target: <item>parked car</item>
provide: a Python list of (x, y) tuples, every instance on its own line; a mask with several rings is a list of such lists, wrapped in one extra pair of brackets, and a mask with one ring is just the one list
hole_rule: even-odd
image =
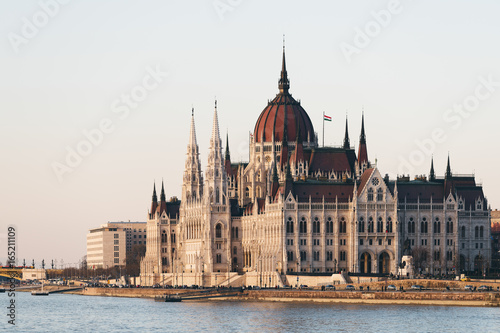
[(471, 281), (469, 277), (463, 277), (463, 279), (462, 277), (460, 281), (464, 282), (468, 282)]
[(419, 291), (424, 289), (424, 287), (420, 285), (412, 285), (411, 288), (413, 290), (419, 290)]
[(463, 288), (466, 290), (473, 291), (474, 287), (471, 285), (467, 285)]
[(352, 285), (346, 285), (345, 290), (351, 290), (351, 291), (355, 290), (355, 287)]
[(397, 290), (396, 286), (394, 285), (388, 285), (387, 288), (388, 291), (393, 291)]
[(331, 285), (326, 285), (325, 288), (325, 290), (336, 290), (335, 286)]
[(479, 291), (488, 291), (492, 288), (491, 287), (484, 285), (483, 285), (479, 287), (478, 290)]

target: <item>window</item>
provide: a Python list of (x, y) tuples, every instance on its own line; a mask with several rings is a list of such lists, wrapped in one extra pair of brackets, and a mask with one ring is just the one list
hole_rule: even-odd
[(477, 225), (475, 228), (475, 238), (478, 238), (479, 236), (479, 228)]
[(346, 222), (344, 217), (342, 217), (340, 222), (339, 225), (339, 233), (346, 233)]
[(340, 251), (340, 261), (346, 261), (346, 251)]
[(453, 233), (453, 222), (451, 218), (448, 218), (448, 221), (446, 225), (446, 232), (449, 233)]
[(114, 246), (114, 251), (119, 251), (119, 246)]
[(115, 240), (117, 238), (119, 238), (119, 234), (115, 233), (114, 236)]
[(425, 217), (424, 217), (421, 223), (421, 228), (420, 232), (423, 233), (428, 233), (428, 222), (427, 222)]
[(314, 251), (313, 254), (313, 260), (316, 261), (320, 261), (320, 255), (319, 251)]
[(313, 223), (313, 233), (320, 233), (320, 223), (318, 217), (315, 217)]
[(373, 233), (374, 229), (374, 225), (372, 224), (374, 224), (373, 219), (372, 217), (369, 217), (368, 224), (368, 233)]
[(294, 242), (294, 240), (292, 239), (287, 239), (287, 245), (292, 246), (293, 246)]
[(378, 244), (379, 246), (382, 245), (382, 239), (378, 239)]
[(391, 233), (393, 232), (393, 226), (391, 217), (388, 217), (387, 223), (386, 226), (386, 232)]
[(477, 250), (478, 248), (478, 243), (475, 243), (475, 246)]
[(391, 241), (393, 240), (389, 239), (388, 240), (388, 245), (391, 245)]
[(307, 239), (301, 239), (300, 241), (300, 245), (306, 246), (307, 244)]
[(287, 233), (294, 233), (294, 223), (291, 217), (289, 217), (287, 223)]
[(332, 261), (333, 259), (333, 255), (332, 251), (327, 251), (326, 254), (326, 261)]
[(220, 254), (216, 254), (216, 263), (218, 264), (222, 263), (222, 255)]
[(301, 234), (306, 234), (307, 232), (307, 222), (305, 218), (306, 217), (302, 217), (300, 223), (300, 230), (299, 230)]
[(383, 201), (383, 192), (382, 188), (378, 188), (377, 193), (377, 201)]
[(434, 228), (433, 232), (436, 233), (440, 233), (440, 226), (441, 226), (439, 218), (437, 217), (435, 222), (434, 223)]
[(374, 197), (373, 188), (369, 188), (367, 194), (367, 201), (373, 201), (374, 199)]
[(119, 244), (119, 240), (114, 240), (114, 244), (117, 245)]
[(482, 225), (480, 228), (480, 238), (483, 238), (484, 234), (484, 228)]
[(294, 255), (293, 251), (287, 251), (287, 259), (289, 262), (293, 262), (294, 260)]
[(365, 231), (365, 223), (363, 217), (360, 217), (358, 225), (358, 232), (360, 232), (360, 233)]
[(371, 239), (369, 239), (369, 245), (373, 245), (373, 240)]
[(482, 250), (483, 247), (483, 243), (480, 243), (480, 247)]
[(447, 261), (452, 261), (453, 259), (453, 252), (451, 251), (447, 251)]
[(216, 249), (219, 250), (222, 248), (222, 244), (218, 243), (216, 245)]
[(381, 217), (378, 218), (377, 227), (377, 232), (383, 232), (383, 221)]
[(408, 233), (415, 233), (415, 223), (413, 218), (412, 217), (409, 219), (408, 226)]
[(175, 243), (176, 241), (176, 235), (175, 234), (171, 234), (171, 243)]
[(318, 239), (313, 239), (313, 245), (315, 246), (319, 246), (320, 244), (320, 240)]
[[(134, 235), (134, 238), (137, 238), (137, 235)], [(119, 238), (117, 237), (115, 236), (115, 238)]]
[(139, 238), (142, 238), (142, 235), (139, 235)]
[(307, 259), (306, 251), (300, 251), (300, 257), (301, 261), (306, 261)]
[(462, 226), (461, 231), (461, 237), (464, 238), (466, 237), (466, 230), (465, 226)]
[(434, 251), (434, 259), (435, 261), (439, 261), (440, 259), (440, 251), (438, 250), (439, 251)]
[(222, 226), (221, 224), (217, 224), (216, 227), (216, 238), (221, 238), (222, 236)]
[(119, 257), (119, 252), (114, 252), (114, 257)]
[(326, 245), (329, 246), (333, 245), (333, 239), (327, 239), (326, 241)]
[(118, 258), (114, 258), (114, 262), (115, 264), (119, 264), (119, 259)]
[(237, 248), (235, 245), (233, 248), (233, 255), (237, 255)]
[(363, 239), (360, 239), (359, 241), (359, 245), (362, 246), (363, 244)]
[(326, 233), (333, 233), (333, 222), (331, 218), (332, 217), (328, 217), (327, 219), (326, 228)]
[(245, 193), (245, 197), (248, 197), (246, 198), (250, 197), (250, 191), (249, 187), (246, 187)]

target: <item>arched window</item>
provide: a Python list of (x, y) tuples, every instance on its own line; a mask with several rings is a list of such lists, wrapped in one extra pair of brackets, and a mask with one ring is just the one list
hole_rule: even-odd
[(326, 232), (329, 233), (333, 233), (333, 222), (331, 218), (332, 217), (328, 217), (327, 219), (326, 228), (327, 229)]
[(438, 217), (436, 217), (434, 224), (434, 228), (433, 232), (436, 233), (440, 233), (440, 221)]
[(383, 222), (382, 217), (379, 217), (378, 219), (377, 228), (377, 232), (384, 232), (383, 227), (384, 223)]
[(320, 223), (318, 217), (315, 217), (313, 223), (313, 233), (320, 233)]
[(220, 223), (216, 225), (216, 238), (221, 238), (222, 236), (222, 226)]
[(306, 217), (302, 217), (300, 223), (300, 230), (299, 230), (301, 234), (306, 234), (307, 232), (307, 222), (305, 218)]
[(365, 223), (363, 217), (360, 217), (359, 222), (359, 227), (358, 231), (361, 232), (365, 232)]
[(408, 233), (415, 233), (415, 223), (413, 217), (410, 217), (408, 224)]
[(289, 217), (287, 223), (287, 233), (294, 233), (294, 223), (291, 217)]
[(477, 225), (475, 228), (475, 238), (478, 238), (479, 236), (479, 228)]
[(246, 187), (245, 193), (245, 197), (249, 198), (250, 196), (250, 191), (249, 187)]
[(462, 226), (461, 231), (461, 237), (464, 238), (466, 237), (466, 230), (465, 226)]
[(216, 187), (215, 196), (215, 201), (218, 205), (220, 198), (220, 194), (219, 189), (220, 188)]
[(239, 237), (239, 228), (237, 227), (235, 227), (235, 238), (238, 239)]
[(482, 225), (480, 228), (480, 238), (483, 238), (484, 234), (484, 228)]
[(421, 225), (421, 233), (428, 233), (428, 221), (427, 223), (425, 216), (422, 220)]
[(373, 188), (369, 188), (367, 194), (367, 201), (373, 201), (374, 199), (374, 197)]
[(340, 222), (339, 225), (339, 233), (346, 233), (346, 222), (344, 217), (342, 217)]
[(393, 228), (391, 216), (390, 218), (389, 216), (387, 221), (386, 228), (386, 232), (392, 233), (393, 232)]
[(377, 193), (377, 201), (383, 201), (383, 192), (382, 188), (378, 188)]
[(368, 233), (373, 233), (374, 231), (374, 225), (373, 218), (371, 217), (369, 217), (368, 226)]

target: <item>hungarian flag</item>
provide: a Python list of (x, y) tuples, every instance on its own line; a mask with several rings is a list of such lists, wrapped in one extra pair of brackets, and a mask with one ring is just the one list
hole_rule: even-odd
[(324, 121), (332, 121), (332, 118), (330, 116), (324, 115)]

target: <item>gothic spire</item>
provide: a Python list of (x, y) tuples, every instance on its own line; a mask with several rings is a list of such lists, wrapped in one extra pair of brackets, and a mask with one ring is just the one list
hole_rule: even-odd
[(153, 202), (157, 202), (158, 200), (157, 201), (157, 196), (155, 187), (155, 183), (154, 182), (154, 187), (153, 191), (152, 200)]
[(429, 178), (430, 181), (434, 181), (435, 179), (435, 174), (433, 162), (433, 156), (431, 159), (431, 167), (430, 171)]
[(229, 142), (228, 138), (228, 134), (226, 134), (226, 145), (225, 160), (230, 160)]
[(362, 121), (360, 139), (358, 153), (358, 161), (360, 166), (364, 164), (368, 164), (367, 148), (366, 143), (366, 139), (364, 125), (364, 112), (362, 116)]
[(450, 164), (450, 158), (448, 153), (447, 167), (446, 170), (445, 179), (450, 179), (452, 178), (452, 174)]
[(285, 44), (283, 44), (283, 48), (282, 65), (282, 69), (280, 78), (279, 83), (279, 87), (280, 93), (288, 93), (289, 87), (290, 87), (289, 80), (287, 76), (286, 66), (285, 55)]
[(346, 115), (346, 117), (345, 134), (343, 146), (344, 149), (349, 149), (350, 147), (350, 143), (348, 131), (348, 120)]
[(194, 108), (192, 108), (192, 113), (190, 129), (189, 147), (191, 147), (191, 148), (197, 145), (195, 128), (194, 113)]
[(217, 100), (215, 100), (215, 106), (214, 113), (213, 124), (212, 133), (211, 142), (215, 143), (219, 143), (220, 146), (220, 136), (218, 119), (217, 106)]
[(162, 179), (162, 186), (160, 198), (160, 201), (166, 201), (166, 198), (164, 190), (164, 184)]

